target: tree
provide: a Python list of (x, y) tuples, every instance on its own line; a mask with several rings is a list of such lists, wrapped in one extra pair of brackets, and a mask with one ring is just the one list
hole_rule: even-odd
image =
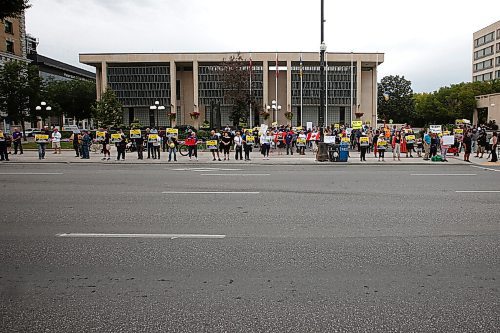
[(96, 98), (96, 87), (94, 82), (82, 80), (71, 80), (67, 81), (49, 81), (46, 85), (46, 98), (52, 107), (53, 113), (57, 115), (61, 115), (63, 114), (67, 117), (76, 119), (77, 121), (90, 118), (92, 115), (92, 106), (94, 105)]
[(7, 17), (15, 17), (19, 16), (22, 12), (30, 7), (29, 0), (0, 0), (0, 20), (2, 20), (6, 18)]
[(18, 61), (8, 61), (0, 70), (0, 111), (3, 111), (12, 122), (21, 123), (23, 134), (25, 129), (24, 123), (30, 116), (30, 110), (34, 111), (40, 100), (40, 94), (42, 86), (42, 81), (39, 75), (37, 67)]
[(411, 121), (414, 111), (413, 91), (411, 87), (411, 81), (405, 79), (404, 76), (387, 76), (383, 78), (378, 86), (378, 110), (379, 118), (389, 121), (391, 118), (394, 123), (405, 123)]
[(96, 102), (95, 106), (92, 106), (92, 114), (93, 118), (97, 121), (98, 126), (108, 126), (117, 127), (121, 125), (123, 121), (123, 114), (122, 107), (121, 103), (117, 99), (116, 95), (112, 89), (108, 88), (99, 101)]
[(237, 56), (233, 56), (228, 60), (224, 60), (221, 65), (222, 69), (222, 87), (224, 95), (224, 104), (230, 105), (232, 108), (231, 113), (229, 117), (235, 127), (239, 125), (240, 121), (247, 121), (249, 114), (249, 104), (255, 105), (254, 99), (249, 90), (251, 70), (250, 69), (249, 62), (243, 59), (239, 53)]

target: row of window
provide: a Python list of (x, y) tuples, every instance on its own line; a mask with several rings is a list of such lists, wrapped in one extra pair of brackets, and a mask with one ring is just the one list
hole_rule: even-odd
[(492, 44), (491, 46), (490, 46), (474, 52), (474, 58), (475, 60), (480, 59), (487, 56), (491, 55), (494, 53), (494, 49)]
[(484, 74), (478, 75), (473, 77), (473, 81), (475, 82), (480, 81), (487, 81), (492, 80), (493, 76), (493, 72), (489, 72)]
[(473, 68), (474, 72), (480, 71), (494, 67), (493, 66), (493, 59), (491, 59), (475, 64), (474, 64)]
[(479, 38), (474, 41), (474, 47), (478, 47), (491, 42), (495, 40), (495, 33), (494, 31), (492, 32), (487, 34)]
[(131, 76), (125, 75), (108, 75), (108, 81), (112, 82), (121, 83), (133, 82), (152, 83), (159, 83), (170, 82), (170, 76), (168, 75), (129, 75)]
[(135, 75), (153, 75), (168, 74), (170, 73), (169, 66), (151, 65), (139, 65), (135, 66), (112, 66), (108, 67), (108, 75), (124, 75), (128, 76)]
[[(350, 105), (351, 102), (350, 97), (345, 97), (335, 98), (329, 97), (328, 100), (328, 105), (334, 105), (338, 106), (343, 105)], [(320, 101), (319, 97), (302, 97), (303, 105), (320, 105)], [(300, 105), (300, 97), (293, 97), (292, 100), (292, 104), (296, 105)], [(353, 103), (356, 104), (356, 98), (353, 98)]]

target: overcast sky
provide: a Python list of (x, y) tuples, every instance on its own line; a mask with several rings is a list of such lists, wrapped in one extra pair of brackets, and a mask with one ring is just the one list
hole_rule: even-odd
[[(78, 63), (78, 53), (123, 52), (153, 52), (298, 51), (318, 51), (320, 42), (320, 0), (255, 0), (249, 1), (223, 0), (31, 0), (32, 6), (26, 13), (27, 32), (40, 39), (38, 53), (87, 69), (93, 69)], [(425, 0), (413, 1), (391, 0), (357, 0), (343, 1), (325, 0), (325, 39), (329, 52), (385, 52), (385, 63), (380, 66), (379, 78), (386, 75), (403, 75), (413, 83), (413, 89), (417, 92), (432, 91), (442, 86), (471, 80), (472, 33), (500, 20), (500, 0)]]

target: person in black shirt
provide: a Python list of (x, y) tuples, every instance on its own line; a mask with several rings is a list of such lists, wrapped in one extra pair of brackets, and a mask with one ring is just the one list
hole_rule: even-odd
[(463, 137), (464, 153), (464, 161), (471, 162), (469, 159), (472, 151), (472, 134), (468, 131), (467, 130)]
[(135, 144), (137, 149), (138, 159), (142, 160), (143, 158), (143, 149), (144, 139), (142, 136), (139, 138), (135, 138), (134, 141)]
[[(210, 134), (209, 140), (213, 141), (217, 141), (217, 148), (219, 145), (219, 137), (216, 135), (215, 130), (212, 130)], [(216, 147), (216, 149), (210, 149), (211, 152), (213, 157), (213, 161), (216, 161), (216, 156), (214, 155), (218, 155), (217, 156), (218, 161), (221, 161), (219, 153), (219, 151)]]
[(224, 153), (224, 160), (226, 160), (226, 156), (227, 156), (227, 160), (229, 160), (229, 156), (231, 141), (232, 141), (230, 137), (228, 132), (224, 132), (224, 136), (221, 139), (222, 144)]

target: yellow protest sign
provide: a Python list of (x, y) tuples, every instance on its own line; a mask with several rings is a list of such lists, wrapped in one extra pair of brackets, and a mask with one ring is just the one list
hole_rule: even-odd
[(35, 134), (35, 141), (38, 143), (47, 143), (49, 140), (49, 135), (45, 134)]
[(414, 143), (415, 139), (415, 135), (408, 135), (404, 138), (406, 138), (407, 143)]
[(342, 137), (341, 140), (341, 142), (348, 143), (350, 143), (350, 138), (348, 137)]
[(357, 130), (362, 128), (362, 121), (352, 121), (352, 127), (351, 125), (352, 129), (353, 129)]
[(0, 132), (0, 139), (3, 139), (4, 138), (4, 134), (1, 130)]
[(306, 144), (306, 138), (297, 138), (297, 146), (305, 146)]
[(158, 134), (149, 134), (148, 137), (148, 142), (150, 143), (154, 143), (158, 142), (159, 138)]
[(444, 131), (443, 130), (442, 135), (450, 135), (450, 131)]
[(455, 130), (454, 128), (454, 133), (457, 134), (463, 134), (464, 130), (461, 128), (456, 128)]
[(369, 138), (367, 137), (361, 137), (359, 138), (360, 146), (368, 146), (369, 144)]
[(249, 145), (254, 145), (255, 143), (255, 136), (246, 136), (246, 144)]
[(106, 132), (102, 131), (97, 131), (96, 134), (96, 140), (100, 142), (100, 141), (104, 141), (105, 140)]
[(142, 134), (141, 135), (141, 130), (139, 129), (134, 129), (130, 130), (130, 138), (134, 139), (135, 138), (141, 138)]
[(178, 129), (172, 128), (167, 128), (166, 133), (171, 135), (178, 136)]
[(218, 145), (217, 140), (207, 140), (206, 143), (207, 149), (216, 149), (214, 150), (218, 149)]
[(119, 143), (121, 140), (121, 134), (117, 133), (115, 134), (111, 134), (111, 143)]
[(339, 123), (335, 123), (334, 126), (335, 129), (340, 129), (340, 124)]
[(300, 126), (295, 128), (297, 129), (295, 130), (300, 131), (304, 129), (302, 128), (304, 127)]
[(385, 149), (386, 145), (387, 147), (387, 142), (384, 140), (380, 140), (380, 138), (377, 142), (377, 145), (379, 148), (382, 147)]

